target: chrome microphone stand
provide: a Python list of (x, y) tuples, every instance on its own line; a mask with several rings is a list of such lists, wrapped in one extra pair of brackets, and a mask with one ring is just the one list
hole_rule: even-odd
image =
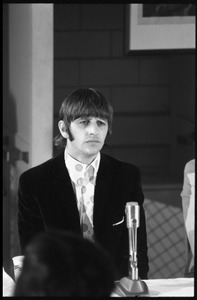
[(127, 225), (129, 236), (129, 276), (127, 277), (122, 278), (116, 285), (116, 287), (114, 293), (121, 297), (136, 296), (144, 295), (149, 293), (148, 288), (145, 282), (139, 279), (138, 275), (137, 258), (137, 229), (139, 226), (139, 206), (137, 202), (128, 202), (125, 207), (125, 211), (127, 218)]

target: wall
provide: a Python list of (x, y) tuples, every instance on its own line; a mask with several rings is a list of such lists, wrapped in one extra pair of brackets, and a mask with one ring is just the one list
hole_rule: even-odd
[(5, 135), (8, 134), (11, 145), (29, 154), (28, 164), (18, 164), (21, 172), (30, 167), (40, 163), (52, 156), (52, 133), (53, 115), (52, 111), (53, 107), (53, 29), (53, 14), (52, 5), (9, 4), (8, 9), (7, 49), (3, 52), (7, 65), (4, 69), (6, 73), (7, 83), (5, 82), (6, 88), (3, 106), (3, 123)]
[(195, 157), (195, 150), (194, 152), (195, 144), (195, 89), (196, 85), (195, 78), (195, 55), (182, 55), (173, 55), (171, 59), (171, 97), (173, 104), (173, 112), (172, 112), (175, 116), (175, 120), (174, 124), (176, 133), (176, 140), (174, 144), (175, 148), (172, 158), (172, 168), (176, 169), (178, 173), (182, 173), (183, 168), (187, 162)]

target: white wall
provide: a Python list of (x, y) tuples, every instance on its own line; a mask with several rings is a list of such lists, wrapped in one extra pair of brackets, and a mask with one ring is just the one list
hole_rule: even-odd
[(15, 138), (15, 146), (21, 150), (29, 152), (29, 165), (18, 162), (19, 169), (23, 170), (41, 163), (47, 159), (52, 157), (53, 117), (53, 4), (10, 4), (9, 7), (9, 100), (14, 102), (16, 127)]
[[(20, 253), (17, 229), (17, 193), (19, 176), (24, 171), (43, 162), (52, 157), (53, 143), (53, 35), (53, 4), (4, 4), (3, 17), (3, 90), (3, 136), (8, 138), (8, 143), (4, 142), (3, 146), (4, 150), (3, 183), (4, 187), (3, 204), (4, 211), (3, 254), (3, 264), (10, 275), (12, 275), (12, 265), (11, 258)], [(18, 155), (22, 152), (27, 152), (30, 157), (27, 163)]]

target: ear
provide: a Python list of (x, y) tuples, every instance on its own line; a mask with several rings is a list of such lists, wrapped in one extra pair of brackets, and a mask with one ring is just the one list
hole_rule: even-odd
[(68, 133), (67, 133), (65, 125), (63, 120), (60, 120), (58, 123), (59, 130), (61, 134), (64, 138), (68, 138)]

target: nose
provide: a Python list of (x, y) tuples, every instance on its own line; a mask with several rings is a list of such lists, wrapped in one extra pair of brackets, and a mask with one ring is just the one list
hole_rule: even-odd
[(98, 133), (98, 126), (96, 122), (91, 122), (88, 127), (88, 133), (91, 135), (97, 135)]

